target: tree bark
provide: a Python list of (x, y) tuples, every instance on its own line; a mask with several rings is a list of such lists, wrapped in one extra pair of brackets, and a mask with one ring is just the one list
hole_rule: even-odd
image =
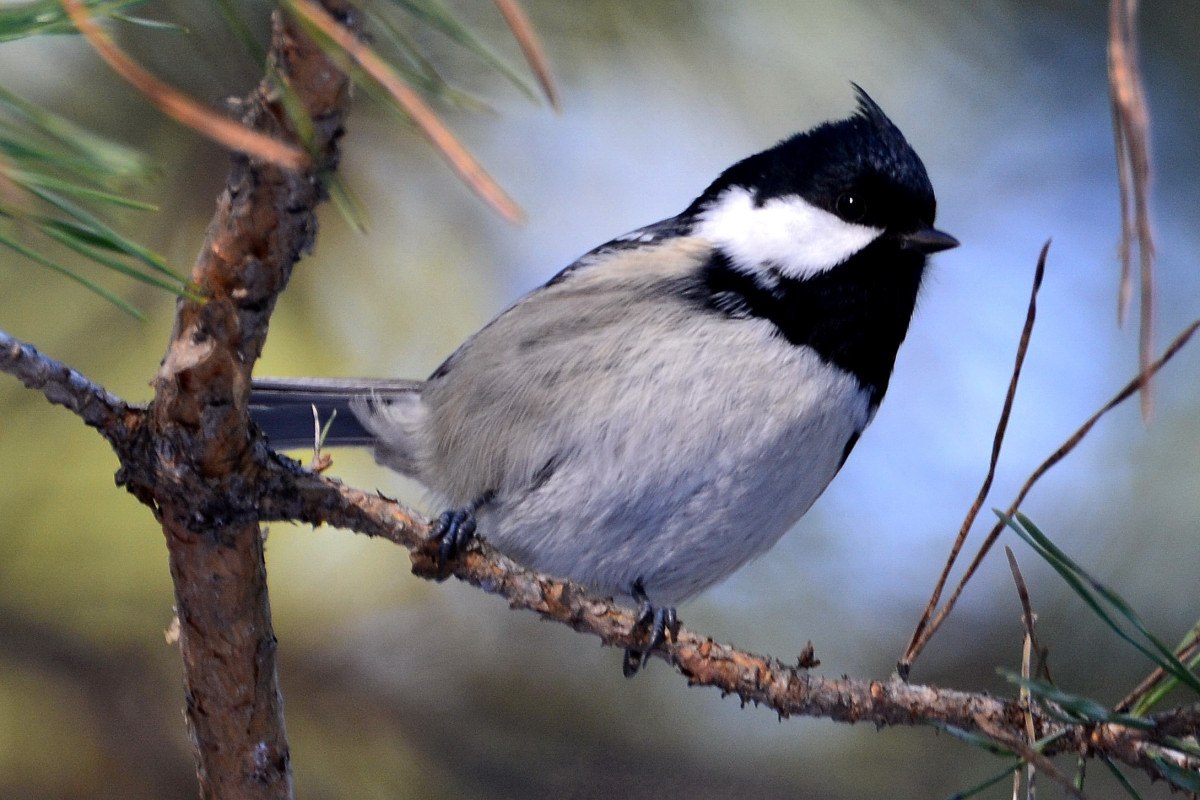
[[(277, 642), (272, 629), (262, 542), (254, 499), (259, 470), (247, 421), (251, 371), (265, 341), (271, 311), (297, 260), (311, 248), (317, 228), (315, 208), (324, 197), (321, 177), (336, 165), (337, 145), (351, 90), (348, 79), (294, 21), (276, 11), (270, 56), (273, 68), (254, 93), (240, 103), (245, 125), (286, 140), (298, 140), (270, 75), (286, 81), (312, 120), (311, 167), (300, 172), (234, 154), (232, 169), (191, 276), (204, 302), (180, 299), (170, 343), (153, 383), (155, 392), (138, 442), (152, 470), (122, 468), (117, 479), (153, 509), (164, 530), (175, 591), (186, 692), (186, 717), (195, 752), (201, 797), (280, 798), (292, 796), (290, 760), (275, 664)], [(346, 3), (326, 2), (328, 10), (353, 29), (357, 27)]]

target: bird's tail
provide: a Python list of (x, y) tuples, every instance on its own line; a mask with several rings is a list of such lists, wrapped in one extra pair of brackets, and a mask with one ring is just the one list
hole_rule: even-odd
[(321, 430), (329, 426), (323, 442), (325, 446), (371, 446), (377, 443), (371, 428), (362, 423), (363, 410), (371, 406), (387, 406), (418, 398), (422, 381), (387, 379), (342, 378), (263, 378), (253, 380), (250, 406), (251, 418), (266, 435), (272, 447), (281, 449), (313, 447)]

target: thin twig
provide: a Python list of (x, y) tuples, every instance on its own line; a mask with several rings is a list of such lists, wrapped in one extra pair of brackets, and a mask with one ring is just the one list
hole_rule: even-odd
[(164, 113), (184, 125), (230, 149), (292, 169), (302, 169), (309, 163), (308, 155), (301, 149), (254, 130), (214, 112), (154, 76), (134, 61), (98, 26), (80, 0), (60, 0), (71, 21), (108, 65)]
[(1200, 705), (1194, 704), (1179, 706), (1150, 716), (1157, 730), (1166, 735), (1181, 737), (1191, 737), (1200, 740)]
[(493, 0), (513, 34), (551, 107), (560, 111), (560, 103), (558, 93), (548, 61), (535, 29), (518, 0)]
[[(578, 585), (538, 574), (493, 551), (485, 542), (474, 542), (460, 558), (442, 569), (435, 562), (438, 542), (430, 540), (429, 522), (390, 500), (301, 469), (297, 463), (275, 456), (268, 467), (270, 475), (260, 487), (261, 495), (257, 505), (261, 519), (297, 520), (346, 528), (393, 541), (411, 550), (415, 574), (442, 579), (451, 575), (505, 598), (512, 608), (525, 609), (599, 637), (606, 645), (621, 648), (643, 645), (645, 632), (635, 625), (635, 613), (607, 599), (596, 598)], [(653, 654), (675, 665), (695, 685), (709, 685), (740, 696), (743, 701), (765, 704), (783, 716), (799, 715), (820, 716), (842, 721), (869, 720), (881, 725), (916, 724), (935, 718), (952, 725), (975, 730), (979, 717), (1003, 726), (1020, 715), (1013, 701), (893, 681), (886, 682), (814, 676), (807, 668), (786, 665), (776, 659), (735, 649), (682, 628)], [(1038, 719), (1054, 728), (1053, 720)]]
[(52, 403), (66, 408), (107, 437), (133, 424), (135, 417), (140, 411), (133, 409), (120, 399), (72, 368), (42, 354), (32, 346), (0, 330), (0, 371), (13, 375), (27, 387), (41, 393)]
[(943, 569), (920, 620), (916, 627), (905, 652), (898, 664), (898, 671), (902, 677), (906, 677), (914, 661), (932, 633), (926, 634), (926, 627), (939, 601), (947, 580), (970, 530), (989, 493), (994, 479), (999, 457), (1036, 318), (1038, 294), (1043, 281), (1050, 242), (1048, 239), (1039, 253), (1025, 319), (1017, 349), (1010, 381), (996, 429), (987, 472), (974, 501), (966, 514)]
[(383, 87), (409, 115), (426, 137), (458, 173), (467, 185), (503, 216), (511, 221), (520, 221), (524, 215), (519, 207), (450, 131), (413, 89), (408, 86), (392, 68), (369, 47), (347, 31), (327, 12), (311, 0), (288, 0), (287, 7), (346, 52), (360, 67)]
[[(1145, 380), (1158, 373), (1165, 365), (1191, 338), (1200, 327), (1200, 320), (1195, 320), (1176, 337), (1159, 358), (1148, 366), (1147, 370), (1133, 379), (1102, 407), (1090, 417), (1053, 453), (1030, 475), (1005, 513), (1005, 517), (1012, 517), (1032, 488), (1046, 473), (1073, 450), (1103, 416), (1126, 400), (1140, 389)], [(967, 584), (1003, 530), (1005, 523), (1001, 521), (994, 525), (950, 597), (930, 622), (916, 650), (917, 654), (937, 630), (952, 610)]]
[[(1043, 737), (1059, 733), (1042, 755), (1076, 751), (1088, 744), (1091, 727), (1068, 725), (1035, 707), (1025, 708), (1015, 701), (901, 682), (821, 677), (810, 672), (811, 653), (797, 665), (730, 647), (681, 627), (676, 635), (652, 653), (674, 665), (692, 685), (710, 686), (748, 702), (765, 705), (783, 716), (804, 715), (845, 722), (868, 721), (880, 726), (921, 724), (931, 720), (994, 737), (1001, 731), (1003, 743), (1025, 754), (1013, 741), (1024, 747), (1026, 714)], [(387, 539), (411, 550), (415, 574), (440, 579), (450, 575), (505, 598), (511, 608), (527, 610), (597, 637), (605, 644), (617, 648), (645, 646), (632, 612), (606, 599), (594, 597), (576, 584), (539, 575), (494, 552), (485, 542), (475, 542), (459, 559), (442, 569), (435, 564), (437, 543), (430, 539), (429, 521), (389, 499), (341, 484), (335, 480), (302, 470), (296, 462), (268, 453), (257, 506), (261, 520), (297, 520), (317, 525), (328, 524)], [(1146, 744), (1154, 744), (1153, 732), (1131, 729), (1107, 733), (1114, 738), (1102, 750), (1116, 759), (1156, 775)]]

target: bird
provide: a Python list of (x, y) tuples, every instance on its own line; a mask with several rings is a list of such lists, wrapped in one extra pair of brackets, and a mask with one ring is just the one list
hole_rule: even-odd
[(454, 558), (474, 535), (524, 566), (636, 606), (636, 623), (649, 629), (646, 646), (625, 652), (624, 673), (633, 675), (678, 622), (674, 608), (767, 551), (805, 514), (845, 463), (887, 392), (899, 346), (906, 336), (931, 255), (960, 244), (935, 226), (936, 199), (925, 166), (898, 128), (862, 88), (853, 83), (857, 103), (850, 116), (798, 133), (727, 168), (680, 213), (597, 246), (515, 303), (464, 342), (424, 381), (388, 379), (257, 379), (251, 394), (251, 416), (276, 449), (313, 444), (313, 411), (335, 417), (324, 444), (370, 446), (378, 462), (421, 483), (448, 509), (434, 526), (443, 560)]

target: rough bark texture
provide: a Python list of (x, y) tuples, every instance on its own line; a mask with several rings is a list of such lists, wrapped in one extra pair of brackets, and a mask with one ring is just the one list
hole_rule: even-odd
[[(254, 487), (259, 473), (246, 416), (251, 370), (264, 345), (270, 315), (296, 261), (311, 247), (316, 231), (315, 205), (323, 198), (321, 176), (333, 167), (350, 89), (347, 79), (293, 22), (276, 12), (271, 52), (276, 74), (287, 80), (313, 120), (312, 165), (308, 171), (292, 171), (237, 155), (191, 277), (206, 302), (180, 301), (170, 343), (154, 382), (155, 396), (128, 458), (117, 479), (155, 510), (166, 537), (179, 621), (186, 691), (186, 717), (195, 748), (201, 797), (291, 797), (291, 773), (275, 664), (276, 640), (272, 629)], [(243, 123), (289, 141), (296, 139), (275, 90), (266, 80), (241, 106)], [(352, 26), (345, 3), (326, 2), (330, 12)]]

